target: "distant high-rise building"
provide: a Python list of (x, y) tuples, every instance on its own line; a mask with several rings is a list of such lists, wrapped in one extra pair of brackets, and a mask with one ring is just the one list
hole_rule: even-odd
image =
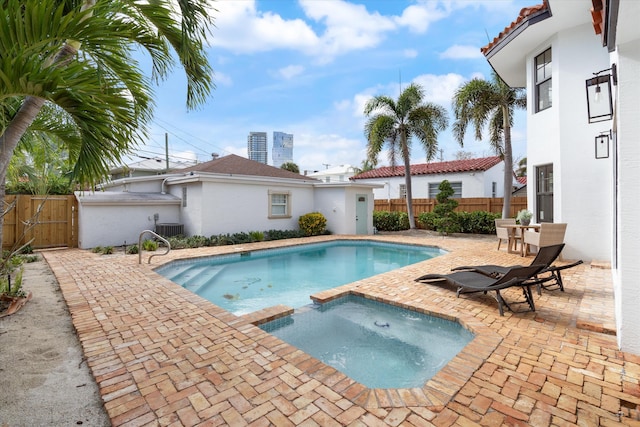
[(267, 132), (250, 132), (247, 141), (248, 158), (251, 160), (257, 161), (268, 165)]
[(285, 163), (289, 162), (293, 162), (293, 134), (289, 134), (281, 132), (273, 132), (273, 139), (272, 156), (273, 166), (277, 167), (281, 167)]

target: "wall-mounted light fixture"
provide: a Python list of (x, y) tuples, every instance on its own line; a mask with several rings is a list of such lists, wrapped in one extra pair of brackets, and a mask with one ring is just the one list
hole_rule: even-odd
[(611, 68), (603, 70), (593, 73), (595, 77), (586, 80), (586, 87), (588, 114), (588, 119), (589, 123), (593, 123), (602, 121), (609, 120), (613, 117), (613, 108), (612, 85), (617, 85), (617, 65), (613, 63)]
[(595, 137), (595, 159), (609, 158), (609, 147), (611, 131), (606, 131)]

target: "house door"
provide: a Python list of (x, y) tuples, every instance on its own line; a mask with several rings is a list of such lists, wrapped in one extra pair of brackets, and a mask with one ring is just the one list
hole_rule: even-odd
[(367, 195), (363, 194), (356, 194), (356, 234), (368, 234), (368, 200)]

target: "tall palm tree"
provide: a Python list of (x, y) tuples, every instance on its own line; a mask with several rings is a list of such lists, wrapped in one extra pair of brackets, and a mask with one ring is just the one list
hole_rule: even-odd
[(494, 151), (503, 158), (505, 166), (504, 173), (504, 199), (502, 217), (507, 219), (510, 213), (511, 197), (511, 189), (513, 185), (513, 162), (511, 138), (511, 128), (513, 124), (513, 114), (515, 108), (526, 109), (526, 95), (523, 89), (509, 87), (494, 71), (491, 81), (476, 78), (462, 85), (454, 94), (453, 105), (455, 120), (453, 127), (453, 134), (462, 147), (466, 130), (469, 124), (473, 124), (475, 131), (475, 138), (481, 141), (483, 128), (488, 125), (489, 137), (489, 142)]
[[(165, 78), (177, 61), (187, 75), (186, 106), (191, 109), (205, 101), (213, 87), (211, 70), (203, 46), (213, 21), (207, 0), (160, 0), (149, 2), (130, 0), (0, 0), (0, 147), (0, 200), (4, 199), (6, 173), (17, 144), (40, 123), (44, 132), (52, 133), (64, 143), (74, 165), (73, 178), (84, 183), (93, 183), (106, 175), (108, 168), (145, 138), (153, 111), (152, 84)], [(146, 54), (152, 63), (152, 77), (145, 76), (134, 56), (137, 51)]]
[(413, 215), (410, 162), (411, 144), (413, 137), (419, 141), (426, 153), (427, 161), (433, 160), (437, 152), (437, 134), (448, 127), (448, 115), (444, 108), (436, 104), (424, 102), (424, 90), (419, 84), (411, 84), (403, 90), (396, 101), (387, 96), (379, 95), (369, 100), (365, 106), (364, 114), (369, 117), (365, 125), (365, 133), (368, 143), (368, 164), (376, 166), (379, 153), (387, 144), (391, 166), (395, 168), (397, 156), (401, 156), (404, 164), (407, 210), (411, 229), (415, 228), (415, 219)]

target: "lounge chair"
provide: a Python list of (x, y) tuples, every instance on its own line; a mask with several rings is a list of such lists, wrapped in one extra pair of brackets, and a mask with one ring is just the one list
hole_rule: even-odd
[(536, 276), (546, 267), (543, 265), (535, 265), (531, 266), (510, 268), (505, 274), (498, 278), (494, 278), (474, 271), (460, 271), (448, 274), (427, 274), (414, 280), (418, 282), (430, 284), (437, 284), (441, 281), (457, 287), (456, 296), (458, 296), (462, 293), (485, 292), (495, 291), (495, 298), (498, 303), (500, 315), (504, 315), (503, 305), (509, 310), (513, 311), (501, 295), (500, 291), (511, 287), (518, 286), (523, 290), (525, 301), (520, 301), (528, 303), (530, 310), (535, 312), (535, 306), (530, 287), (547, 279), (538, 279)]
[[(541, 288), (550, 289), (559, 289), (564, 292), (564, 288), (562, 280), (561, 271), (582, 264), (582, 260), (563, 266), (555, 266), (551, 265), (557, 260), (565, 245), (566, 244), (563, 243), (554, 245), (541, 247), (530, 265), (544, 265), (545, 267), (539, 274), (549, 273), (549, 277), (546, 281), (538, 283), (537, 290), (541, 295)], [(495, 278), (502, 276), (510, 269), (514, 267), (522, 267), (519, 265), (506, 266), (494, 265), (479, 265), (477, 266), (460, 266), (452, 269), (452, 271), (474, 271)]]

